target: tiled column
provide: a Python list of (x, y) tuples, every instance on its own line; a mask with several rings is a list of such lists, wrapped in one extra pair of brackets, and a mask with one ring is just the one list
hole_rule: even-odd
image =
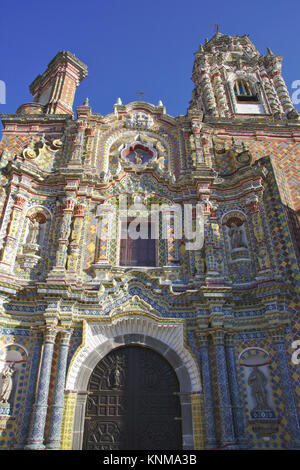
[(80, 241), (84, 218), (85, 212), (85, 204), (80, 204), (75, 207), (73, 222), (73, 229), (70, 238), (70, 242), (69, 246), (70, 250), (70, 254), (68, 260), (68, 264), (67, 268), (68, 270), (68, 274), (76, 278), (78, 274), (79, 269), (77, 269), (77, 263), (80, 251)]
[(79, 121), (77, 125), (77, 133), (74, 142), (74, 146), (72, 155), (71, 159), (69, 163), (69, 166), (81, 166), (82, 162), (83, 146), (84, 148), (85, 133), (86, 123), (83, 121)]
[(70, 235), (72, 219), (73, 212), (75, 204), (75, 200), (71, 197), (64, 200), (64, 205), (59, 207), (57, 216), (62, 218), (57, 248), (56, 253), (56, 257), (55, 264), (52, 269), (48, 275), (48, 280), (55, 280), (59, 279), (64, 278), (66, 270), (67, 255), (68, 245), (68, 240)]
[(217, 204), (211, 202), (207, 200), (206, 205), (205, 214), (210, 216), (206, 220), (206, 257), (207, 265), (206, 284), (224, 284), (224, 279), (221, 271), (223, 263), (222, 251), (221, 246), (221, 235), (220, 231), (219, 222), (216, 214), (217, 208)]
[(27, 435), (30, 423), (30, 417), (32, 409), (34, 402), (34, 396), (35, 392), (39, 366), (41, 354), (42, 338), (41, 332), (37, 329), (38, 330), (33, 330), (32, 335), (34, 343), (34, 346), (32, 354), (32, 359), (25, 402), (24, 406), (24, 410), (17, 443), (14, 449), (23, 449), (26, 443)]
[(268, 246), (267, 246), (263, 221), (261, 214), (261, 202), (257, 196), (252, 196), (247, 199), (250, 218), (252, 224), (256, 242), (256, 261), (258, 273), (259, 276), (264, 276), (270, 273), (271, 265)]
[(179, 260), (177, 243), (176, 234), (175, 220), (176, 214), (172, 213), (174, 212), (169, 212), (169, 214), (166, 210), (163, 215), (169, 216), (168, 230), (167, 237), (167, 265), (173, 265), (173, 263), (178, 263)]
[(230, 393), (225, 347), (224, 340), (225, 335), (224, 331), (218, 329), (212, 332), (212, 336), (214, 344), (216, 357), (217, 367), (218, 394), (220, 411), (221, 433), (222, 446), (226, 446), (226, 449), (237, 449), (234, 430), (234, 426)]
[(206, 333), (197, 333), (197, 340), (199, 347), (200, 351), (203, 393), (204, 391), (204, 403), (205, 425), (205, 447), (209, 449), (217, 447), (215, 420), (214, 409), (213, 396), (211, 376), (209, 355), (208, 342), (208, 338)]
[(69, 345), (72, 331), (68, 330), (60, 333), (60, 347), (58, 364), (57, 369), (56, 382), (52, 407), (51, 423), (50, 426), (50, 431), (47, 445), (46, 446), (47, 449), (55, 449), (59, 450), (60, 446), (60, 441), (61, 429), (64, 406), (65, 378), (66, 379), (67, 356), (68, 356)]
[(237, 373), (235, 357), (234, 348), (235, 341), (233, 335), (228, 335), (225, 339), (226, 347), (228, 370), (228, 375), (229, 379), (231, 396), (232, 406), (236, 437), (238, 448), (243, 449), (247, 449), (248, 447), (247, 440), (245, 432), (244, 420), (244, 416), (242, 404), (240, 394), (238, 381), (237, 377)]
[(271, 333), (276, 351), (277, 361), (279, 369), (281, 382), (282, 394), (285, 407), (286, 416), (291, 433), (292, 441), (291, 447), (295, 449), (300, 449), (300, 426), (297, 405), (294, 393), (289, 370), (289, 363), (287, 358), (285, 342), (284, 341), (285, 333), (284, 329), (276, 329)]
[(14, 196), (14, 205), (13, 203), (7, 234), (5, 238), (0, 261), (0, 271), (3, 272), (11, 273), (13, 270), (15, 259), (20, 238), (22, 231), (21, 229), (24, 221), (24, 216), (23, 209), (27, 202), (22, 192), (20, 192)]
[(115, 223), (115, 208), (108, 204), (99, 204), (97, 208), (96, 214), (97, 222), (97, 242), (95, 252), (95, 262), (91, 266), (95, 274), (95, 282), (108, 278), (111, 267), (109, 263), (109, 259), (110, 243), (112, 238), (115, 238), (115, 232), (116, 228)]
[(96, 215), (98, 221), (97, 224), (97, 233), (98, 243), (95, 256), (95, 263), (100, 264), (109, 265), (109, 256), (110, 238), (112, 238), (112, 216), (114, 211), (112, 206), (108, 205), (98, 205)]
[(44, 440), (44, 433), (48, 404), (48, 399), (50, 378), (54, 345), (57, 332), (55, 328), (50, 326), (47, 326), (44, 331), (44, 339), (42, 355), (41, 359), (40, 370), (37, 388), (35, 402), (33, 408), (30, 427), (27, 442), (25, 449), (34, 450), (44, 449), (43, 438)]

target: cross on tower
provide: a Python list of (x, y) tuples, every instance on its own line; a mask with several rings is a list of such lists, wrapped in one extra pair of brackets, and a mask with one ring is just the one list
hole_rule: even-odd
[(214, 23), (210, 25), (213, 26), (214, 26), (215, 30), (216, 35), (219, 31), (219, 27), (223, 25), (221, 24)]
[(145, 93), (142, 91), (138, 91), (135, 93), (139, 96), (139, 100), (141, 100), (141, 96)]

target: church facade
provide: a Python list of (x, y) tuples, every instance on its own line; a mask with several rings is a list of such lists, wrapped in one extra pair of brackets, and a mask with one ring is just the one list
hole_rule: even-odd
[(1, 161), (0, 228), (0, 449), (188, 450), (201, 449), (289, 449), (300, 448), (299, 398), (300, 388), (298, 357), (300, 276), (299, 229), (299, 200), (300, 120), (281, 73), (281, 57), (269, 50), (262, 56), (247, 36), (228, 36), (218, 32), (196, 52), (192, 77), (195, 87), (185, 115), (170, 116), (162, 102), (155, 105), (138, 100), (124, 105), (119, 97), (111, 114), (104, 116), (93, 111), (87, 100), (73, 112), (75, 89), (87, 75), (87, 66), (68, 51), (60, 51), (30, 86), (34, 102), (21, 105), (15, 114), (1, 115), (4, 130), (0, 146)]

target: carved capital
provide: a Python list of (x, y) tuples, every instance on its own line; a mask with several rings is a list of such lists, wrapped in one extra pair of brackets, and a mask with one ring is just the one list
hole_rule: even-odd
[(69, 346), (69, 345), (73, 330), (64, 330), (60, 332), (60, 344), (64, 346)]
[(86, 206), (84, 204), (80, 204), (75, 207), (74, 216), (77, 217), (84, 217)]
[(22, 210), (26, 201), (26, 200), (23, 196), (19, 195), (16, 195), (14, 201), (14, 208), (18, 208), (18, 209)]
[(44, 338), (44, 342), (56, 343), (55, 342), (56, 337), (57, 333), (57, 329), (55, 327), (48, 325), (43, 329)]
[(272, 329), (269, 330), (269, 333), (275, 343), (280, 343), (284, 342), (285, 337), (286, 333), (286, 329), (284, 326), (280, 326), (282, 327), (279, 327)]
[(200, 331), (196, 333), (197, 342), (200, 348), (203, 347), (208, 347), (208, 333), (206, 332), (200, 332)]

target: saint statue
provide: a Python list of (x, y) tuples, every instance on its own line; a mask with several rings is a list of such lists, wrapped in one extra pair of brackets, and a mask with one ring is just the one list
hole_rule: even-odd
[(15, 371), (14, 368), (14, 363), (7, 365), (2, 372), (2, 380), (0, 392), (0, 402), (3, 403), (7, 403), (11, 393), (13, 384), (12, 381), (12, 376)]
[(246, 244), (243, 239), (243, 231), (241, 227), (242, 226), (238, 226), (234, 223), (232, 223), (229, 230), (229, 235), (231, 239), (231, 245), (232, 249), (241, 248), (247, 248)]
[(36, 218), (32, 220), (30, 219), (28, 236), (27, 239), (27, 243), (30, 244), (37, 244), (38, 242), (38, 238), (40, 229), (40, 225)]
[(136, 151), (134, 151), (134, 163), (137, 165), (141, 165), (143, 162), (143, 156), (140, 152)]
[(254, 367), (248, 379), (248, 385), (251, 387), (252, 395), (256, 402), (255, 410), (269, 410), (270, 408), (267, 402), (267, 391), (266, 386), (268, 381), (263, 372), (256, 367)]

